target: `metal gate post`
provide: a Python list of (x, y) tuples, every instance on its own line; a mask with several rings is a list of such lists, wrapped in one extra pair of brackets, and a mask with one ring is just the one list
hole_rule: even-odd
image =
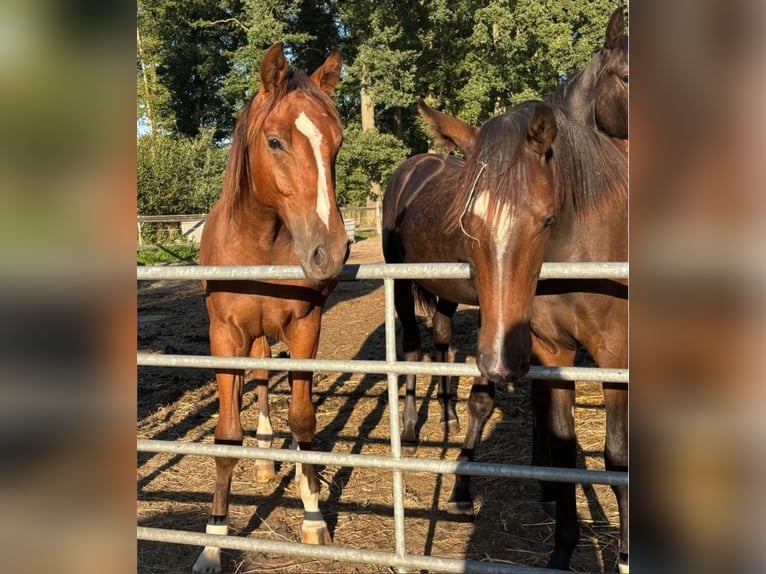
[[(395, 549), (397, 557), (403, 557), (406, 553), (404, 513), (404, 496), (403, 473), (399, 468), (392, 471), (393, 488)], [(401, 460), (401, 444), (398, 401), (398, 377), (397, 373), (387, 373), (390, 426), (391, 455), (394, 460)], [(387, 363), (392, 364), (396, 363), (396, 339), (394, 297), (394, 278), (384, 278), (386, 358)]]

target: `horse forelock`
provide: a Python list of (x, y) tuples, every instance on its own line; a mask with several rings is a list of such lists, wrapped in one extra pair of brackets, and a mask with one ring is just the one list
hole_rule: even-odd
[(533, 105), (523, 104), (504, 114), (490, 119), (483, 125), (479, 131), (473, 153), (468, 159), (459, 181), (455, 201), (446, 215), (445, 227), (449, 230), (463, 229), (465, 214), (480, 202), (481, 207), (481, 216), (489, 225), (504, 215), (520, 194), (527, 193), (529, 180), (523, 145), (526, 141), (528, 124), (533, 112)]
[(245, 198), (251, 193), (255, 193), (255, 186), (249, 165), (249, 145), (261, 132), (263, 124), (267, 117), (288, 94), (299, 92), (307, 95), (318, 103), (323, 113), (340, 128), (341, 124), (339, 113), (331, 98), (316, 86), (305, 73), (292, 71), (287, 72), (284, 79), (269, 92), (255, 92), (248, 102), (243, 108), (237, 120), (231, 144), (230, 153), (221, 193), (221, 202), (229, 220), (235, 223)]

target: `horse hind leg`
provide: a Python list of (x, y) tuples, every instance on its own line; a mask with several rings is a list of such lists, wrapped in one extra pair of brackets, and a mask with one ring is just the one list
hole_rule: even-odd
[[(216, 374), (219, 397), (219, 416), (215, 431), (215, 444), (242, 445), (243, 434), (240, 417), (244, 379), (244, 371), (218, 370)], [(206, 533), (228, 535), (228, 510), (232, 473), (238, 459), (226, 457), (215, 457), (216, 479), (210, 518), (206, 527)], [(192, 571), (196, 574), (208, 574), (221, 572), (221, 553), (218, 547), (208, 546), (203, 549), (193, 567)], [(229, 355), (240, 356), (245, 354), (243, 350), (219, 344), (211, 336), (211, 350), (213, 355), (225, 356)]]
[[(457, 303), (439, 299), (433, 318), (433, 332), (436, 362), (447, 362), (450, 344), (452, 339), (452, 319), (457, 308)], [(441, 422), (447, 432), (457, 432), (460, 428), (459, 420), (455, 408), (456, 400), (449, 383), (450, 377), (440, 376), (438, 380), (438, 392), (437, 397), (441, 406)]]
[[(268, 397), (269, 371), (264, 369), (257, 369), (253, 371), (252, 377), (256, 385), (258, 408), (258, 424), (256, 434), (257, 447), (262, 448), (270, 448), (273, 443), (273, 429), (271, 424)], [(255, 468), (254, 475), (256, 483), (266, 483), (276, 477), (274, 460), (255, 459), (254, 464)], [(253, 358), (267, 358), (271, 356), (271, 351), (267, 337), (263, 336), (254, 341), (250, 354)]]
[[(395, 280), (394, 284), (395, 306), (398, 317), (402, 327), (402, 344), (404, 359), (408, 361), (419, 361), (421, 357), (421, 342), (419, 330), (415, 316), (415, 304), (412, 289), (412, 282), (408, 280)], [(416, 374), (406, 375), (405, 382), (405, 392), (401, 438), (402, 449), (405, 454), (410, 456), (414, 455), (418, 443), (417, 424), (418, 418), (416, 404)]]

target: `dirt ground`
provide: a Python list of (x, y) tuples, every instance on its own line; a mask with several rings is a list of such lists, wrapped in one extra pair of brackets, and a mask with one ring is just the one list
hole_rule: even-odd
[[(455, 477), (421, 473), (404, 473), (407, 553), (544, 567), (553, 543), (553, 521), (541, 510), (537, 482), (517, 479), (474, 478), (475, 521), (456, 520), (444, 511)], [(317, 408), (316, 450), (329, 452), (385, 455), (389, 454), (387, 389), (385, 375), (334, 374), (316, 373), (314, 398)], [(201, 369), (138, 368), (137, 427), (139, 438), (212, 442), (217, 413), (216, 387), (212, 371)], [(137, 516), (138, 525), (204, 532), (214, 485), (213, 458), (138, 453)], [(387, 471), (326, 466), (319, 468), (322, 485), (322, 507), (335, 545), (394, 552), (391, 473)], [(200, 355), (209, 353), (206, 313), (199, 282), (141, 281), (138, 285), (138, 351)], [(252, 461), (242, 459), (234, 471), (230, 512), (230, 535), (299, 542), (302, 508), (292, 484), (294, 465), (277, 462), (277, 477), (267, 485), (254, 483)], [(380, 281), (341, 282), (328, 302), (318, 357), (338, 359), (381, 359), (385, 356), (383, 287)], [(578, 507), (581, 523), (581, 540), (571, 562), (574, 571), (614, 571), (618, 541), (618, 518), (615, 500), (609, 486), (578, 486)], [(497, 392), (495, 411), (486, 427), (477, 460), (529, 464), (531, 456), (531, 421), (528, 405), (528, 381)], [(223, 550), (224, 572), (252, 573), (389, 572), (389, 567)], [(576, 417), (581, 468), (603, 469), (604, 411), (599, 383), (578, 383)], [(422, 422), (417, 457), (455, 460), (463, 439), (462, 430), (445, 438), (440, 422), (434, 381), (425, 376), (418, 378), (418, 408)], [(138, 541), (138, 573), (189, 572), (201, 548)], [(285, 372), (273, 372), (270, 381), (271, 412), (276, 438), (274, 448), (288, 448), (291, 442), (285, 414), (289, 393)], [(454, 321), (453, 359), (473, 362), (477, 309), (460, 307)], [(245, 387), (243, 418), (246, 445), (253, 444), (257, 420), (255, 389), (252, 382)], [(354, 243), (349, 263), (383, 262), (378, 237)], [(466, 402), (471, 379), (458, 380), (458, 413), (464, 429), (467, 416)], [(431, 338), (424, 317), (421, 321), (424, 351), (431, 352)], [(276, 355), (283, 347), (275, 343), (271, 351)]]

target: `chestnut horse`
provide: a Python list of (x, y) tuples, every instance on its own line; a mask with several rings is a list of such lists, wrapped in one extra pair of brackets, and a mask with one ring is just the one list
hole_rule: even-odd
[[(480, 199), (458, 197), (443, 174), (448, 166), (461, 163), (450, 156), (422, 155), (407, 161), (393, 174), (384, 202), (384, 253), (387, 262), (441, 261), (469, 261), (476, 271), (476, 282), (436, 281), (399, 282), (396, 289), (397, 313), (402, 324), (404, 357), (408, 360), (420, 359), (420, 335), (414, 318), (413, 286), (420, 299), (431, 303), (436, 361), (445, 361), (451, 337), (451, 319), (459, 303), (481, 306), (477, 362), (482, 376), (474, 381), (468, 401), (468, 428), (459, 461), (472, 461), (483, 427), (494, 405), (494, 382), (518, 380), (528, 369), (530, 355), (544, 365), (572, 365), (577, 344), (582, 344), (603, 367), (625, 367), (627, 359), (627, 295), (625, 285), (610, 281), (536, 281), (541, 261), (622, 261), (627, 259), (627, 159), (605, 134), (570, 119), (560, 109), (553, 108), (558, 134), (551, 146), (549, 162), (553, 177), (554, 203), (545, 221), (551, 229), (544, 234), (525, 223), (532, 205), (522, 189), (520, 197), (506, 200), (517, 209), (505, 218), (488, 217), (485, 195), (500, 194), (497, 179), (474, 168), (467, 180), (481, 191)], [(485, 129), (504, 114), (488, 121), (480, 130), (446, 114), (434, 110), (419, 101), (419, 111), (442, 145), (462, 149), (470, 165), (489, 165), (484, 158), (488, 139), (480, 136)], [(547, 427), (553, 438), (548, 463), (561, 467), (574, 466), (576, 457), (573, 425), (561, 423), (574, 403), (567, 384), (543, 383), (552, 396)], [(555, 547), (548, 566), (566, 569), (579, 536), (573, 484), (555, 484), (556, 520)], [(605, 387), (611, 432), (607, 433), (608, 466), (612, 469), (627, 468), (625, 412), (621, 407), (624, 390)], [(415, 376), (407, 376), (402, 441), (412, 449), (416, 444)], [(458, 474), (448, 507), (451, 513), (473, 514), (469, 476)], [(457, 425), (454, 402), (445, 376), (440, 378), (439, 389), (443, 423)], [(459, 229), (445, 234), (441, 205), (452, 205), (470, 218)], [(488, 261), (502, 270), (502, 279), (494, 292), (480, 285), (481, 269)], [(513, 157), (507, 147), (515, 138), (490, 142), (499, 162)], [(501, 261), (509, 252), (527, 259), (525, 275)], [(489, 335), (497, 346), (488, 352), (482, 343)], [(427, 241), (427, 235), (439, 234), (439, 242)], [(515, 293), (511, 301), (505, 293)]]
[[(318, 346), (323, 306), (347, 258), (350, 246), (335, 196), (335, 158), (343, 137), (338, 113), (330, 97), (339, 78), (342, 60), (337, 50), (310, 76), (288, 70), (281, 42), (268, 48), (260, 68), (260, 88), (240, 113), (234, 133), (221, 196), (208, 217), (201, 242), (200, 261), (201, 265), (302, 265), (306, 280), (232, 281), (209, 280), (203, 283), (210, 322), (210, 342), (212, 355), (266, 357), (271, 353), (267, 337), (276, 337), (286, 343), (293, 359), (314, 359)], [(244, 381), (244, 371), (221, 369), (215, 371), (219, 394), (219, 416), (215, 431), (215, 443), (241, 445), (243, 438), (240, 414)], [(290, 372), (289, 379), (291, 390), (288, 418), (293, 439), (301, 450), (310, 450), (316, 427), (311, 372)], [(319, 544), (331, 542), (327, 527), (318, 505), (320, 486), (312, 464), (296, 464), (296, 482), (304, 507), (301, 541)], [(226, 534), (231, 475), (237, 459), (217, 456), (215, 488), (207, 533)], [(259, 413), (257, 444), (262, 447), (271, 447), (272, 431), (268, 415), (268, 371), (255, 370)], [(193, 567), (195, 573), (221, 572), (220, 548), (206, 546)], [(266, 481), (274, 476), (274, 462), (256, 461), (256, 482)]]
[(607, 23), (603, 47), (596, 52), (583, 69), (561, 84), (546, 101), (559, 105), (567, 116), (574, 121), (594, 127), (607, 135), (627, 154), (628, 147), (629, 41), (624, 31), (624, 12), (621, 6), (614, 10)]

